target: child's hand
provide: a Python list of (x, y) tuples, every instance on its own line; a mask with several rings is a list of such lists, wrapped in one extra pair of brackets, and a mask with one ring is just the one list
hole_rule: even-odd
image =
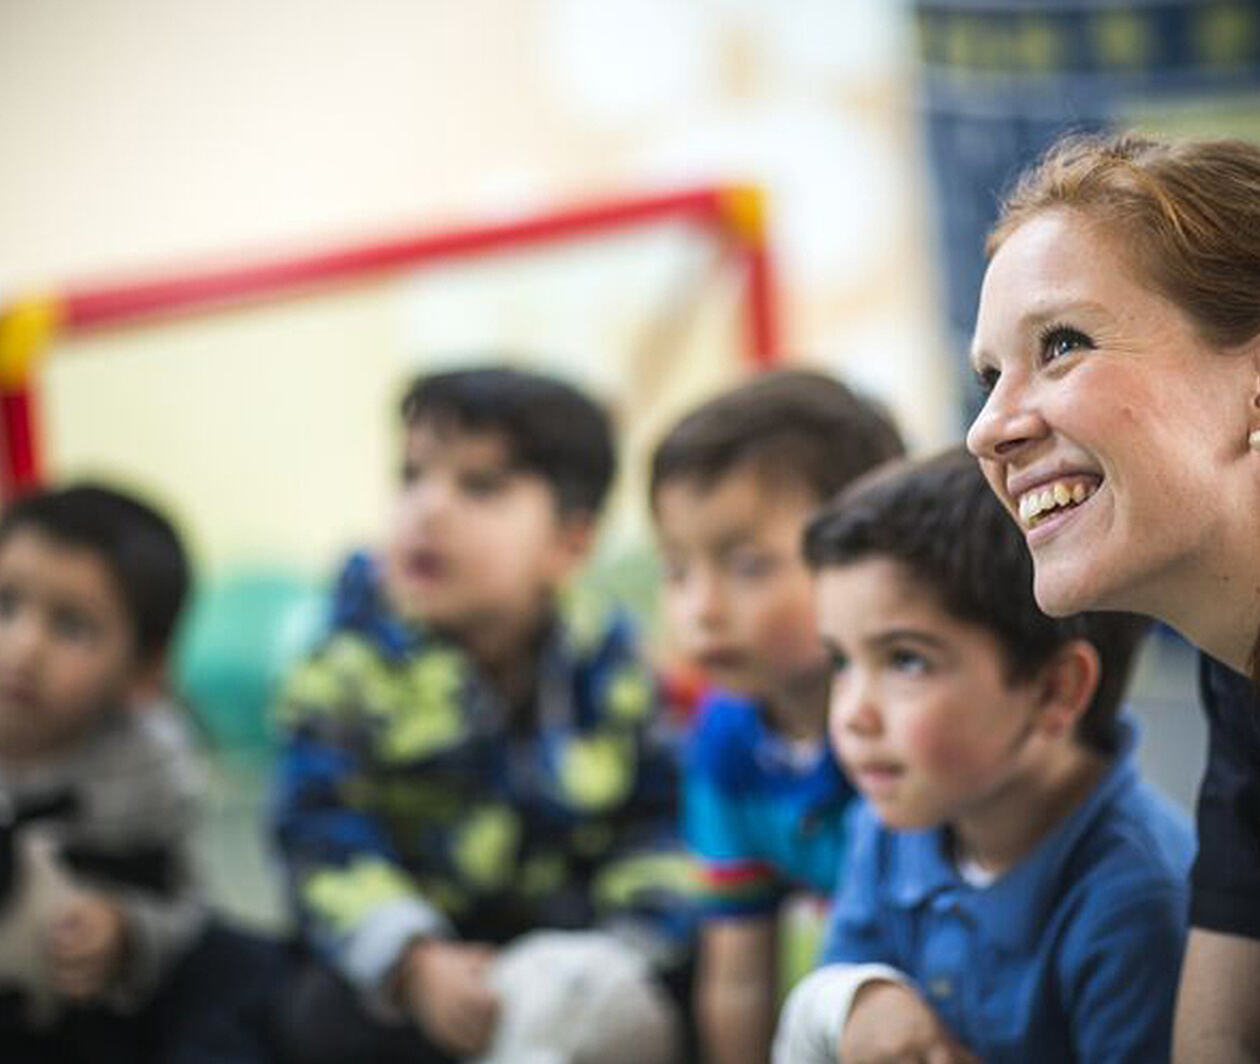
[(108, 987), (122, 965), (126, 943), (126, 917), (120, 907), (106, 898), (93, 894), (78, 894), (63, 908), (51, 928), (48, 942), (54, 988), (68, 998), (85, 1000), (97, 997)]
[(900, 1064), (909, 1060), (926, 1064), (980, 1064), (979, 1060), (956, 1043), (931, 1009), (913, 990), (892, 982), (871, 982), (858, 991), (840, 1038), (839, 1060), (846, 1064)]
[(428, 940), (412, 946), (403, 962), (402, 992), (404, 1004), (412, 1018), (437, 1045), (460, 1056), (471, 1056), (484, 1050), (490, 1043), (498, 1011), (498, 1000), (487, 983), (488, 969), (494, 957), (494, 950), (486, 945)]

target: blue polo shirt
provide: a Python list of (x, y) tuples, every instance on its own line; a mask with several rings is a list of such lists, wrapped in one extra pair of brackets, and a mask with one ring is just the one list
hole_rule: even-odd
[(906, 973), (956, 1037), (988, 1064), (1149, 1063), (1169, 1060), (1173, 1007), (1186, 931), (1188, 899), (1186, 876), (1194, 850), (1189, 826), (1182, 814), (1139, 780), (1133, 755), (1134, 731), (1126, 723), (1121, 754), (1088, 798), (1014, 869), (985, 888), (968, 886), (948, 856), (946, 828), (897, 833), (883, 828), (865, 803), (855, 810), (849, 872), (833, 911), (823, 963), (884, 962)]
[(845, 816), (855, 793), (836, 764), (825, 741), (803, 748), (790, 744), (771, 728), (759, 703), (730, 694), (714, 694), (703, 703), (688, 744), (684, 777), (684, 835), (698, 865), (702, 909), (708, 917), (753, 917), (771, 914), (788, 890), (804, 888), (829, 897), (834, 892), (845, 851)]

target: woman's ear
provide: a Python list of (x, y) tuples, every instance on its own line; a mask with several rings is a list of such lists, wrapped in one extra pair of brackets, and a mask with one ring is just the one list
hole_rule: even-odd
[(1247, 343), (1245, 350), (1250, 372), (1250, 380), (1248, 414), (1248, 443), (1252, 450), (1260, 450), (1260, 378), (1260, 336)]
[(1097, 649), (1085, 639), (1074, 639), (1061, 647), (1043, 668), (1040, 675), (1038, 729), (1050, 736), (1070, 735), (1081, 717), (1088, 709), (1101, 679), (1101, 664)]

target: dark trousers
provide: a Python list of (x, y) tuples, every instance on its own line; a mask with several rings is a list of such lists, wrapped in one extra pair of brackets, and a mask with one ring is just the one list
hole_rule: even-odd
[(284, 1064), (455, 1064), (455, 1059), (438, 1049), (411, 1023), (386, 1024), (364, 1010), (355, 988), (334, 972), (311, 959), (288, 985), (277, 1007), (275, 1025)]
[[(457, 1059), (436, 1047), (411, 1023), (387, 1024), (366, 1012), (355, 989), (336, 973), (311, 958), (288, 985), (276, 1009), (275, 1028), (283, 1064), (457, 1064)], [(684, 1016), (687, 1044), (685, 1060), (698, 1060), (690, 1014), (691, 986), (694, 965), (688, 963), (662, 982)]]
[(278, 1060), (272, 1024), (275, 1004), (291, 965), (286, 949), (278, 943), (215, 923), (209, 926), (193, 948), (170, 973), (156, 997), (139, 1013), (123, 1016), (97, 1007), (66, 1007), (50, 1028), (34, 1029), (27, 1024), (22, 1001), (12, 994), (0, 1000), (0, 1059), (7, 1064), (270, 1064)]

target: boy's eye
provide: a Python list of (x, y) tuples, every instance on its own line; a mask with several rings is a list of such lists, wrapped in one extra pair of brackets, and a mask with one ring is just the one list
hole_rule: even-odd
[(9, 586), (0, 587), (0, 620), (8, 620), (13, 618), (18, 612), (20, 605), (20, 595), (16, 588)]
[(763, 553), (747, 552), (738, 552), (731, 555), (728, 562), (731, 572), (738, 577), (755, 580), (767, 576), (774, 570), (776, 562), (772, 556)]
[(894, 671), (907, 675), (920, 675), (930, 671), (930, 664), (925, 656), (916, 651), (904, 648), (896, 648), (890, 651), (888, 658), (888, 664)]
[(409, 462), (405, 462), (402, 467), (400, 473), (400, 481), (405, 486), (411, 485), (421, 478), (424, 472), (423, 468), (419, 463)]
[(828, 650), (829, 665), (833, 675), (839, 675), (845, 671), (849, 665), (849, 657), (842, 651), (838, 649), (832, 648)]
[(678, 585), (686, 579), (687, 568), (684, 562), (666, 557), (662, 563), (662, 575), (665, 582), (672, 585)]
[(1063, 325), (1050, 325), (1041, 332), (1039, 339), (1039, 349), (1042, 362), (1050, 362), (1079, 349), (1092, 349), (1094, 345), (1091, 339), (1079, 330)]
[(53, 611), (51, 618), (51, 627), (56, 637), (75, 642), (86, 642), (96, 638), (99, 628), (95, 620), (78, 609), (68, 608), (58, 608)]
[(459, 481), (461, 489), (467, 495), (477, 498), (484, 498), (492, 496), (504, 490), (507, 483), (507, 477), (504, 473), (497, 471), (477, 471), (462, 474)]

